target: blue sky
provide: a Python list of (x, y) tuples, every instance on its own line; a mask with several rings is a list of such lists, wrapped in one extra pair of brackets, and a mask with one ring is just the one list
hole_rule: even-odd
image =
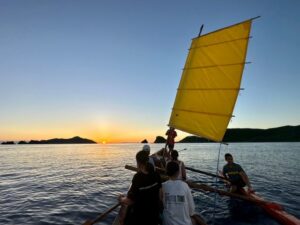
[(0, 140), (38, 139), (79, 135), (92, 138), (98, 141), (139, 141), (145, 137), (152, 141), (156, 135), (163, 135), (170, 116), (171, 110), (191, 39), (198, 34), (200, 25), (204, 24), (203, 34), (256, 16), (263, 16), (254, 22), (247, 57), (253, 63), (245, 67), (242, 85), (245, 90), (241, 92), (229, 128), (240, 127), (267, 128), (285, 125), (299, 125), (300, 106), (299, 77), (300, 2), (296, 0), (268, 1), (219, 1), (215, 0), (199, 1), (156, 0), (146, 1), (107, 1), (79, 1), (61, 0), (27, 1), (0, 0), (0, 43), (1, 47), (0, 58)]

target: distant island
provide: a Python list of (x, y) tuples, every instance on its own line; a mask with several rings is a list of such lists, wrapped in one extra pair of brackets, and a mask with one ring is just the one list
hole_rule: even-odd
[[(46, 140), (39, 140), (41, 141), (36, 140), (32, 140), (28, 142), (24, 141), (21, 141), (17, 143), (20, 144), (96, 144), (96, 142), (92, 140), (87, 139), (79, 137), (80, 136), (75, 136), (75, 137), (67, 139), (57, 138)], [(16, 144), (13, 142), (4, 142), (1, 144)]]
[(166, 143), (166, 139), (165, 138), (161, 136), (157, 136), (154, 142), (155, 143)]
[(214, 142), (212, 141), (211, 141), (205, 138), (203, 138), (196, 136), (188, 136), (184, 138), (177, 143), (203, 143)]
[(6, 141), (8, 142), (3, 142), (0, 144), (5, 145), (14, 145), (16, 143), (12, 141)]
[(144, 143), (144, 144), (148, 143), (147, 139), (145, 139), (140, 143)]
[[(227, 130), (224, 136), (223, 142), (300, 142), (300, 125), (296, 126), (286, 126), (274, 128), (264, 129), (239, 128), (232, 128)], [(188, 136), (177, 142), (178, 143), (206, 143), (213, 142), (207, 139), (195, 136)], [(167, 139), (158, 135), (153, 143), (165, 143)]]
[(224, 142), (300, 142), (300, 125), (296, 126), (286, 126), (274, 128), (264, 129), (248, 129), (250, 128), (242, 129), (228, 129), (225, 134), (224, 138)]

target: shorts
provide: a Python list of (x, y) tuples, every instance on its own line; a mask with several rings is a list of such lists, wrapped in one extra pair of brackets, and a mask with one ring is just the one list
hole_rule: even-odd
[(168, 148), (170, 149), (174, 149), (174, 144), (168, 144)]
[(231, 182), (230, 180), (230, 182), (231, 184), (238, 187), (238, 188), (242, 188), (246, 186), (246, 183), (241, 179), (237, 179), (239, 180), (233, 181)]

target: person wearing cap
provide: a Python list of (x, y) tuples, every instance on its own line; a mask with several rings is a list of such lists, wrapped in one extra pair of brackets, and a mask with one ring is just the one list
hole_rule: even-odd
[(167, 130), (166, 134), (167, 136), (167, 140), (166, 143), (169, 149), (169, 152), (172, 152), (174, 148), (175, 142), (175, 138), (177, 135), (177, 133), (173, 127), (171, 127)]
[(169, 180), (163, 183), (162, 182), (161, 197), (164, 206), (163, 215), (163, 225), (192, 225), (192, 219), (194, 219), (200, 224), (205, 224), (201, 218), (195, 214), (195, 206), (191, 191), (187, 184), (181, 180), (177, 179), (179, 172), (179, 167), (178, 163), (170, 161), (167, 165), (166, 170), (168, 177), (169, 175)]
[(144, 145), (142, 149), (142, 151), (143, 151), (147, 152), (149, 159), (149, 163), (153, 165), (153, 166), (155, 170), (155, 164), (154, 160), (152, 156), (150, 156), (150, 146), (148, 145)]

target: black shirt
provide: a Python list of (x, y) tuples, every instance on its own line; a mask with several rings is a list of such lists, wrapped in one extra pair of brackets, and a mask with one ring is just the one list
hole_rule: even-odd
[(245, 184), (241, 177), (240, 172), (244, 172), (244, 171), (240, 165), (235, 163), (231, 163), (233, 164), (226, 164), (223, 168), (223, 174), (228, 176), (226, 177), (228, 177), (231, 184), (236, 185), (241, 187), (245, 186)]
[(141, 172), (139, 172), (134, 175), (130, 189), (127, 195), (130, 199), (134, 201), (131, 212), (128, 219), (125, 223), (129, 225), (157, 225), (159, 220), (159, 190), (161, 187), (161, 179), (158, 173), (154, 172), (149, 174), (145, 174)]

